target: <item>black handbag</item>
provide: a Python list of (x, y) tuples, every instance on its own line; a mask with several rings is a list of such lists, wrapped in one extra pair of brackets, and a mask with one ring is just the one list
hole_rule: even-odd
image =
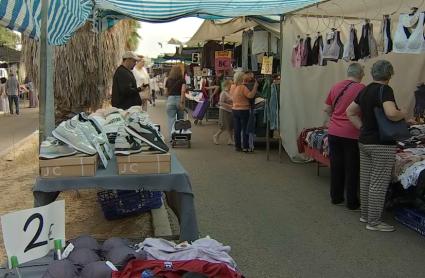
[(387, 117), (382, 106), (383, 101), (383, 86), (381, 86), (379, 94), (380, 101), (381, 107), (374, 107), (374, 113), (378, 124), (380, 139), (381, 142), (390, 142), (404, 140), (410, 137), (408, 126), (405, 120), (396, 121), (392, 121), (389, 119)]
[(191, 128), (191, 121), (189, 120), (176, 120), (175, 125), (175, 130), (186, 130)]

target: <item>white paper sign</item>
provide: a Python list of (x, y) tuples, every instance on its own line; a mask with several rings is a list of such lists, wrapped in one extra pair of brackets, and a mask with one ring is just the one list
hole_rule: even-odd
[(65, 243), (65, 201), (61, 200), (42, 207), (34, 208), (11, 213), (1, 216), (1, 222), (5, 247), (9, 261), (9, 268), (11, 256), (17, 256), (19, 264), (34, 260), (46, 256), (52, 248), (54, 250), (54, 239), (61, 239), (63, 247)]

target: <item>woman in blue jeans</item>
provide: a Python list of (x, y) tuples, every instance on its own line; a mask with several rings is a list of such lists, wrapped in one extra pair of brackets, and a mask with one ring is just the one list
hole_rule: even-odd
[(234, 122), (235, 150), (240, 151), (249, 152), (249, 146), (247, 128), (249, 116), (250, 104), (250, 99), (254, 98), (256, 94), (258, 88), (258, 84), (256, 81), (251, 91), (244, 83), (244, 73), (240, 72), (236, 72), (234, 76), (234, 84), (229, 91), (233, 101), (232, 110)]
[(169, 134), (171, 140), (171, 132), (175, 122), (177, 115), (177, 119), (183, 119), (183, 114), (185, 99), (186, 86), (182, 71), (179, 65), (174, 65), (171, 70), (168, 78), (165, 85), (165, 93), (167, 97), (167, 102), (166, 109), (168, 118)]

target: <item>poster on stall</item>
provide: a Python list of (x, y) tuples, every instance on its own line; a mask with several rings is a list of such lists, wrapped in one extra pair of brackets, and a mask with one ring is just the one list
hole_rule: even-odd
[(65, 200), (57, 201), (45, 206), (9, 213), (1, 216), (1, 223), (3, 235), (3, 239), (10, 267), (10, 258), (16, 255), (20, 264), (41, 258), (47, 255), (54, 247), (54, 240), (58, 239), (62, 241), (62, 247), (65, 243)]
[(273, 66), (273, 56), (268, 56), (270, 57), (264, 56), (262, 62), (261, 74), (271, 75), (272, 74)]

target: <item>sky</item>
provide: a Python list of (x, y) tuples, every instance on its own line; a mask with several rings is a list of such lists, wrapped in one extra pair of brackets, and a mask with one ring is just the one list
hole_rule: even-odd
[[(152, 23), (141, 22), (141, 27), (138, 32), (141, 37), (136, 53), (149, 57), (154, 58), (163, 53), (175, 53), (175, 49), (176, 45), (168, 45), (167, 42), (172, 38), (174, 38), (184, 42), (188, 41), (197, 30), (204, 20), (196, 18), (184, 18), (173, 22), (156, 24)], [(162, 49), (158, 43), (162, 43)]]

